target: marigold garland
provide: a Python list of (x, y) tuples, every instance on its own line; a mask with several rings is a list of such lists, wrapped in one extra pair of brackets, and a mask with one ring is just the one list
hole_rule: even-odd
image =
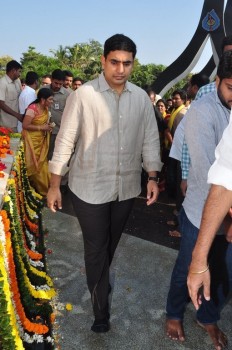
[[(24, 282), (27, 287), (30, 291), (30, 294), (36, 298), (47, 299), (51, 299), (55, 295), (55, 291), (51, 288), (52, 289), (46, 291), (42, 290), (39, 290), (39, 285), (36, 291), (34, 287), (30, 282), (28, 277), (30, 273), (44, 278), (44, 283), (48, 283), (48, 285), (52, 286), (52, 282), (45, 272), (39, 271), (35, 268), (31, 266), (28, 261), (25, 257), (25, 252), (23, 243), (25, 242), (23, 240), (19, 241), (19, 237), (23, 237), (22, 236), (21, 226), (17, 216), (17, 208), (16, 201), (13, 202), (12, 199), (15, 198), (15, 182), (11, 180), (7, 182), (9, 182), (9, 187), (8, 191), (10, 191), (11, 193), (10, 201), (7, 197), (7, 202), (9, 206), (9, 213), (11, 220), (10, 219), (11, 225), (11, 232), (15, 234), (11, 238), (15, 241), (14, 247), (15, 257), (20, 265), (23, 272)], [(21, 255), (24, 256), (22, 260)], [(14, 215), (11, 214), (14, 212)]]
[(27, 331), (39, 334), (46, 334), (49, 330), (49, 329), (46, 325), (34, 323), (29, 320), (26, 316), (24, 309), (22, 305), (20, 297), (20, 293), (18, 285), (17, 277), (15, 273), (15, 268), (13, 255), (11, 247), (11, 236), (10, 232), (6, 232), (6, 249), (8, 257), (9, 266), (9, 270), (11, 281), (11, 289), (13, 293), (13, 300), (14, 300), (17, 312), (20, 318), (20, 320), (23, 326)]
[[(51, 335), (51, 326), (55, 319), (55, 316), (47, 300), (51, 299), (55, 294), (51, 278), (47, 274), (44, 270), (43, 255), (37, 251), (37, 247), (34, 241), (42, 228), (38, 220), (44, 205), (42, 198), (30, 185), (27, 175), (25, 163), (24, 151), (22, 141), (17, 153), (14, 157), (15, 160), (8, 183), (8, 190), (4, 198), (4, 203), (3, 210), (0, 211), (0, 327), (2, 321), (8, 325), (7, 340), (10, 344), (6, 346), (3, 338), (2, 345), (4, 350), (19, 350), (24, 349), (23, 342), (28, 343), (41, 343), (46, 341), (51, 347), (54, 341)], [(7, 133), (0, 137), (0, 158), (7, 154), (13, 154), (9, 147), (9, 140), (8, 131), (3, 131)], [(2, 299), (7, 306), (8, 314), (2, 312)], [(7, 270), (3, 269), (7, 261)], [(0, 178), (1, 176), (1, 160), (0, 162)], [(40, 302), (41, 299), (45, 299), (45, 303)], [(31, 310), (33, 310), (33, 316), (30, 316)], [(3, 243), (1, 236), (5, 238)], [(2, 131), (0, 127), (0, 136)], [(28, 301), (31, 303), (29, 307)], [(15, 136), (20, 137), (20, 134)]]
[[(11, 297), (10, 286), (8, 279), (6, 267), (5, 251), (4, 246), (1, 241), (4, 236), (4, 242), (5, 244), (5, 239), (3, 230), (4, 226), (4, 219), (0, 216), (0, 227), (1, 225), (0, 232), (0, 303), (1, 307), (0, 310), (1, 338), (3, 349), (9, 349), (9, 350), (13, 349), (20, 350), (24, 349), (22, 341), (20, 337), (18, 324), (14, 310), (14, 306), (13, 306)], [(6, 222), (6, 228), (8, 227)]]

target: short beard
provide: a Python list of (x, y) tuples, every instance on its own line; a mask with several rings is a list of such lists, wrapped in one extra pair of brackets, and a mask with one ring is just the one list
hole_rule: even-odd
[(221, 92), (220, 86), (221, 84), (221, 82), (220, 82), (217, 89), (217, 94), (223, 106), (230, 110), (231, 109), (231, 105), (228, 104), (224, 98)]

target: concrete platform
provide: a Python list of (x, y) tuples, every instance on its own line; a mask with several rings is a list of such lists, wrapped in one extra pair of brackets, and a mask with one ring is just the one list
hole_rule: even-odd
[[(188, 306), (185, 317), (185, 323), (186, 341), (182, 344), (167, 339), (164, 332), (165, 312), (165, 304), (173, 265), (177, 254), (176, 250), (126, 234), (123, 235), (117, 250), (111, 272), (111, 283), (113, 287), (111, 298), (111, 330), (105, 334), (95, 334), (90, 330), (93, 320), (90, 296), (87, 289), (83, 255), (83, 246), (81, 230), (77, 220), (74, 216), (59, 212), (54, 214), (45, 208), (44, 213), (44, 225), (50, 232), (46, 239), (47, 255), (47, 262), (49, 273), (53, 278), (58, 294), (55, 304), (58, 313), (55, 331), (58, 342), (57, 349), (68, 350), (167, 350), (177, 349), (196, 350), (205, 350), (214, 349), (211, 341), (203, 330), (198, 327), (195, 322), (195, 312), (191, 302)], [(223, 310), (220, 326), (227, 333), (229, 340), (229, 345), (228, 349), (232, 349), (232, 303), (229, 303)], [(65, 306), (68, 302), (73, 305), (73, 311), (66, 311)]]

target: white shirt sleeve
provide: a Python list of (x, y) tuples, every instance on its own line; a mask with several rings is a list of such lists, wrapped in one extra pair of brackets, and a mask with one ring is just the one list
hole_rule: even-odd
[(221, 140), (216, 148), (215, 153), (216, 160), (211, 167), (208, 174), (208, 183), (217, 185), (221, 185), (229, 190), (232, 190), (232, 113), (231, 111), (230, 118), (229, 126), (225, 129)]
[(37, 96), (35, 90), (31, 88), (26, 87), (25, 89), (27, 89), (26, 91), (22, 91), (19, 97), (19, 109), (21, 114), (24, 114), (26, 110), (30, 103), (34, 102), (36, 100)]

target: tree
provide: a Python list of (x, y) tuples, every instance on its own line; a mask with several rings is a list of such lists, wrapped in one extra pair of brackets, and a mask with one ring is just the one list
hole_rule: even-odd
[[(75, 76), (80, 76), (85, 81), (91, 80), (97, 77), (100, 72), (102, 71), (100, 57), (103, 52), (103, 47), (97, 40), (90, 39), (89, 42), (77, 43), (72, 46), (64, 46), (60, 45), (57, 50), (51, 49), (50, 51), (53, 56), (47, 56), (37, 52), (33, 46), (29, 46), (28, 51), (22, 54), (21, 63), (23, 67), (23, 72), (22, 77), (25, 77), (26, 73), (30, 70), (37, 72), (41, 76), (45, 74), (51, 74), (53, 70), (58, 68), (64, 70), (71, 70)], [(153, 84), (159, 75), (166, 67), (161, 64), (152, 64), (152, 63), (145, 65), (140, 64), (138, 59), (136, 57), (133, 71), (130, 78), (131, 82), (143, 88), (145, 88)], [(169, 97), (176, 88), (184, 88), (190, 76), (188, 76), (170, 89), (165, 95), (165, 97)], [(11, 59), (9, 56), (4, 56), (8, 58), (0, 63), (0, 67), (4, 67), (7, 61)]]
[(162, 65), (157, 65), (153, 64), (141, 65), (138, 60), (139, 59), (135, 59), (134, 69), (131, 76), (130, 81), (139, 86), (143, 88), (150, 86), (154, 82), (157, 77), (166, 67)]
[[(77, 75), (81, 77), (85, 80), (93, 79), (100, 73), (101, 69), (100, 57), (103, 51), (102, 46), (99, 42), (91, 39), (89, 43), (84, 43), (76, 44), (72, 46), (67, 46), (63, 52), (64, 56), (66, 60), (62, 62), (63, 64), (64, 69), (69, 69), (73, 71)], [(54, 50), (50, 50), (57, 58), (61, 52), (57, 52)]]
[(51, 74), (53, 70), (59, 67), (59, 62), (57, 58), (49, 57), (35, 51), (35, 47), (31, 46), (29, 46), (28, 51), (22, 54), (21, 63), (23, 67), (23, 72), (22, 77), (25, 77), (27, 72), (30, 71), (35, 71), (40, 77), (46, 74)]
[(58, 61), (59, 63), (62, 67), (65, 66), (69, 65), (69, 58), (70, 56), (69, 49), (66, 45), (64, 48), (61, 44), (58, 49), (59, 50), (55, 50), (51, 49), (50, 51)]
[(14, 59), (10, 56), (6, 55), (5, 56), (1, 56), (0, 59), (0, 77), (4, 76), (6, 71), (6, 64), (10, 61)]

